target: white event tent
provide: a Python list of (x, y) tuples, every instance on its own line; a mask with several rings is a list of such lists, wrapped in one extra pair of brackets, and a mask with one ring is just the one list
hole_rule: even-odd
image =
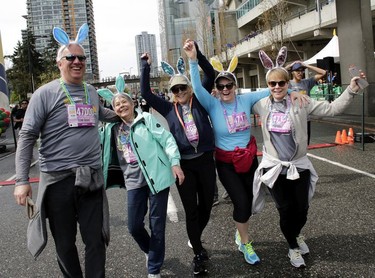
[(334, 35), (327, 45), (319, 52), (308, 60), (304, 61), (305, 64), (316, 64), (318, 59), (322, 59), (326, 57), (333, 57), (335, 62), (339, 62), (339, 41), (337, 35)]

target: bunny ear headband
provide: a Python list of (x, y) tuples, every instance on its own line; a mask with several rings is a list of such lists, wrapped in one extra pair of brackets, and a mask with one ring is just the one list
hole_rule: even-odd
[(58, 27), (54, 27), (53, 30), (53, 35), (55, 40), (62, 45), (68, 46), (69, 44), (73, 43), (77, 44), (81, 44), (86, 38), (88, 34), (89, 30), (87, 23), (84, 23), (80, 28), (74, 41), (71, 41), (69, 38), (68, 34), (62, 29)]
[(180, 56), (176, 64), (177, 74), (175, 70), (171, 65), (164, 61), (161, 62), (161, 66), (164, 72), (170, 76), (171, 76), (171, 78), (169, 82), (169, 89), (170, 89), (174, 86), (179, 84), (183, 84), (190, 85), (190, 82), (188, 78), (185, 74), (186, 70), (184, 59)]
[(227, 70), (225, 71), (223, 66), (221, 62), (215, 58), (211, 58), (210, 61), (211, 64), (215, 70), (219, 72), (218, 76), (216, 77), (215, 82), (221, 77), (226, 77), (224, 78), (231, 77), (235, 83), (236, 87), (237, 85), (237, 80), (234, 74), (233, 73), (236, 68), (238, 64), (238, 58), (239, 57), (235, 56), (232, 58)]
[(107, 88), (103, 89), (98, 89), (97, 91), (99, 95), (105, 99), (105, 100), (113, 105), (113, 101), (114, 97), (120, 94), (132, 100), (131, 96), (128, 94), (124, 92), (125, 86), (125, 81), (123, 77), (122, 76), (118, 76), (116, 79), (115, 85), (117, 92), (116, 94), (112, 93), (112, 91)]
[(271, 69), (278, 68), (282, 68), (286, 71), (283, 67), (284, 63), (285, 64), (287, 56), (287, 49), (284, 45), (279, 51), (276, 60), (276, 66), (273, 62), (269, 56), (262, 50), (259, 51), (259, 56), (261, 61), (263, 65), (268, 71), (266, 75), (266, 79), (269, 73)]

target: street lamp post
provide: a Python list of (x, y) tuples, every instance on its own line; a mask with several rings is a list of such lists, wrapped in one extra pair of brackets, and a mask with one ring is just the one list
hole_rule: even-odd
[(175, 51), (173, 50), (177, 51), (176, 53), (178, 54), (177, 58), (175, 54), (174, 56), (173, 54), (172, 59), (174, 65), (177, 61), (177, 60), (181, 55), (181, 49), (177, 47), (178, 48), (171, 48), (167, 51)]

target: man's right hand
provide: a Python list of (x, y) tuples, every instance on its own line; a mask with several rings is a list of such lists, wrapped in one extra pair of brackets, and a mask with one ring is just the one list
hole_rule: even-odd
[(30, 184), (26, 184), (24, 185), (19, 185), (15, 187), (14, 194), (15, 199), (17, 204), (25, 206), (26, 204), (26, 197), (28, 197), (32, 198), (32, 189)]

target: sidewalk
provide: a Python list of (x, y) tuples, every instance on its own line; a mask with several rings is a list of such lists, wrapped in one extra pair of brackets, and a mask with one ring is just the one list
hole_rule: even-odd
[[(354, 115), (349, 115), (343, 114), (333, 117), (326, 117), (310, 116), (311, 120), (315, 122), (325, 122), (339, 124), (345, 124), (350, 125), (354, 127), (361, 128), (362, 126), (362, 116)], [(375, 117), (364, 117), (364, 123), (365, 131), (375, 132)]]

